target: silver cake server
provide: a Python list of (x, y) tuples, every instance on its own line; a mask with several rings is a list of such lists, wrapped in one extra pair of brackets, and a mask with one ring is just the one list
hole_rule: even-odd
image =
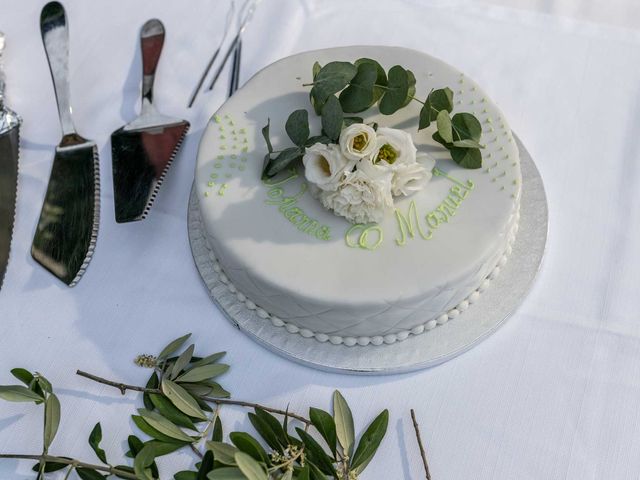
[(31, 249), (32, 257), (54, 275), (71, 287), (75, 285), (84, 273), (93, 254), (97, 238), (99, 219), (99, 163), (96, 143), (80, 136), (72, 123), (68, 74), (68, 57), (69, 43), (67, 22), (63, 6), (57, 2), (50, 2), (42, 9), (40, 21), (41, 34), (53, 81), (63, 135), (61, 142), (56, 148), (55, 155), (47, 190)]
[(166, 173), (181, 145), (190, 125), (187, 121), (168, 117), (159, 113), (153, 105), (153, 86), (157, 64), (163, 47), (165, 32), (163, 25), (158, 19), (152, 19), (145, 23), (141, 30), (141, 43), (143, 70), (141, 114), (133, 121), (114, 132), (111, 137), (112, 151), (115, 210), (116, 221), (120, 223), (144, 219), (152, 205)]
[(4, 103), (5, 79), (2, 62), (2, 57), (5, 45), (5, 35), (0, 31), (0, 289), (2, 286), (8, 263), (15, 215), (19, 151), (19, 128), (22, 120), (16, 113), (6, 107)]

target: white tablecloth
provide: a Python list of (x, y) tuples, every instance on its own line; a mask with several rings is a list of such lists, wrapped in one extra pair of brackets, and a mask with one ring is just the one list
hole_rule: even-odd
[[(101, 231), (95, 256), (79, 286), (69, 290), (31, 260), (29, 249), (48, 179), (54, 148), (60, 135), (52, 86), (37, 24), (43, 0), (2, 1), (0, 27), (7, 35), (8, 103), (24, 117), (17, 218), (11, 260), (0, 298), (0, 383), (12, 383), (8, 370), (18, 365), (45, 373), (55, 385), (63, 403), (62, 424), (51, 452), (93, 460), (86, 439), (94, 422), (102, 421), (108, 457), (122, 459), (127, 435), (135, 429), (128, 417), (140, 403), (137, 397), (74, 376), (75, 369), (141, 384), (149, 373), (131, 363), (136, 353), (155, 352), (168, 340), (190, 330), (201, 352), (227, 350), (232, 369), (222, 380), (235, 397), (304, 412), (310, 404), (329, 409), (331, 392), (338, 387), (353, 405), (358, 430), (385, 406), (391, 413), (387, 439), (363, 477), (369, 479), (420, 478), (423, 474), (408, 411), (414, 407), (421, 424), (434, 480), (488, 479), (627, 479), (640, 477), (640, 193), (640, 10), (634, 1), (592, 2), (494, 1), (488, 4), (473, 1), (265, 0), (259, 8), (244, 42), (242, 81), (270, 62), (297, 51), (350, 44), (400, 45), (426, 51), (458, 67), (487, 88), (533, 156), (544, 178), (550, 206), (550, 236), (542, 271), (526, 302), (503, 328), (476, 348), (441, 366), (414, 374), (385, 377), (356, 377), (316, 372), (269, 353), (232, 327), (213, 306), (193, 264), (187, 238), (186, 209), (199, 138), (207, 119), (226, 96), (226, 77), (215, 94), (205, 95), (190, 112), (184, 108), (194, 83), (220, 37), (226, 4), (221, 0), (180, 2), (107, 0), (66, 2), (71, 32), (71, 78), (75, 120), (81, 133), (99, 144), (102, 179)], [(163, 20), (168, 31), (156, 81), (156, 104), (164, 112), (192, 120), (192, 128), (147, 221), (119, 226), (114, 221), (109, 134), (136, 114), (140, 77), (139, 26), (154, 15)], [(0, 403), (0, 452), (39, 452), (41, 413), (37, 406)], [(28, 462), (0, 461), (0, 479), (32, 478)], [(223, 409), (226, 430), (250, 428), (243, 410)], [(166, 476), (192, 463), (192, 456), (183, 452), (160, 464)]]

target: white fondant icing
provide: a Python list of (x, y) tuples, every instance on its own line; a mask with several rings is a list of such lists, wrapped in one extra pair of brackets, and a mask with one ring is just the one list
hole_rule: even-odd
[[(247, 151), (247, 168), (229, 181), (229, 188), (224, 196), (213, 195), (205, 197), (219, 146), (217, 125), (212, 122), (203, 136), (198, 158), (196, 185), (203, 222), (212, 251), (222, 267), (221, 280), (242, 292), (246, 306), (265, 318), (271, 317), (272, 324), (284, 326), (288, 332), (314, 336), (318, 341), (349, 345), (378, 345), (405, 339), (410, 334), (418, 335), (458, 315), (469, 307), (499, 271), (499, 265), (506, 260), (517, 226), (521, 179), (517, 147), (505, 138), (495, 138), (484, 151), (484, 157), (503, 150), (511, 160), (500, 160), (498, 173), (505, 171), (506, 182), (517, 180), (507, 191), (483, 169), (467, 170), (456, 166), (445, 151), (430, 138), (432, 129), (415, 134), (419, 105), (415, 104), (391, 116), (365, 115), (367, 120), (413, 132), (419, 150), (428, 151), (438, 159), (437, 166), (458, 182), (472, 181), (474, 186), (446, 222), (433, 229), (431, 240), (407, 237), (405, 246), (396, 245), (400, 232), (395, 215), (390, 211), (380, 225), (384, 233), (384, 242), (374, 251), (346, 247), (343, 236), (350, 224), (326, 211), (307, 193), (299, 197), (296, 204), (308, 217), (330, 228), (330, 240), (321, 240), (298, 230), (275, 205), (266, 204), (268, 188), (259, 181), (265, 147), (259, 132), (270, 116), (272, 136), (276, 150), (290, 145), (282, 131), (286, 116), (293, 110), (306, 107), (311, 113), (312, 131), (319, 131), (319, 124), (308, 103), (308, 89), (300, 85), (309, 80), (311, 66), (316, 59), (322, 64), (335, 60), (354, 60), (361, 57), (375, 57), (387, 68), (399, 62), (416, 73), (418, 93), (454, 84), (458, 74), (453, 68), (424, 54), (404, 49), (384, 47), (354, 47), (310, 52), (285, 59), (259, 73), (220, 109), (219, 116), (235, 120), (252, 140)], [(445, 177), (433, 178), (424, 191), (395, 203), (405, 216), (411, 201), (415, 202), (421, 227), (427, 229), (424, 217), (445, 199), (454, 183)], [(283, 185), (281, 196), (295, 196), (301, 189), (304, 180), (300, 176)], [(502, 116), (494, 104), (487, 100), (486, 111), (478, 115), (482, 124)], [(436, 80), (426, 79), (426, 69), (434, 72)], [(469, 78), (466, 83), (479, 91), (476, 95), (485, 96)]]

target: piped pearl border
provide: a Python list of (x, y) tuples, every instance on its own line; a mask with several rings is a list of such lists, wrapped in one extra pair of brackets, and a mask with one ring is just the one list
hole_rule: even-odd
[(416, 326), (408, 330), (382, 336), (358, 336), (360, 337), (331, 335), (320, 333), (288, 323), (277, 317), (272, 315), (249, 299), (241, 292), (235, 286), (223, 271), (210, 245), (207, 233), (203, 234), (208, 255), (213, 264), (212, 268), (221, 283), (227, 287), (228, 291), (236, 296), (237, 300), (250, 310), (255, 311), (256, 315), (263, 319), (269, 319), (274, 327), (283, 327), (287, 332), (300, 335), (305, 338), (314, 338), (320, 342), (329, 342), (334, 345), (344, 345), (349, 347), (359, 345), (361, 346), (391, 344), (407, 339), (410, 335), (418, 335), (442, 325), (455, 318), (465, 311), (480, 298), (481, 293), (487, 289), (493, 280), (497, 277), (512, 251), (512, 246), (517, 233), (520, 216), (518, 203), (515, 221), (508, 236), (506, 248), (493, 269), (475, 290), (451, 310), (444, 312), (425, 323)]

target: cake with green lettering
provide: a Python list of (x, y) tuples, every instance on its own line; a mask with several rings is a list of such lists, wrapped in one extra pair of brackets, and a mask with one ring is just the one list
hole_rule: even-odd
[(518, 226), (521, 180), (518, 150), (506, 119), (480, 86), (454, 68), (426, 54), (404, 48), (363, 46), (312, 51), (288, 57), (260, 71), (216, 112), (204, 132), (198, 155), (195, 184), (204, 233), (218, 276), (238, 301), (283, 332), (346, 346), (388, 345), (431, 330), (453, 320), (477, 303), (509, 257)]

